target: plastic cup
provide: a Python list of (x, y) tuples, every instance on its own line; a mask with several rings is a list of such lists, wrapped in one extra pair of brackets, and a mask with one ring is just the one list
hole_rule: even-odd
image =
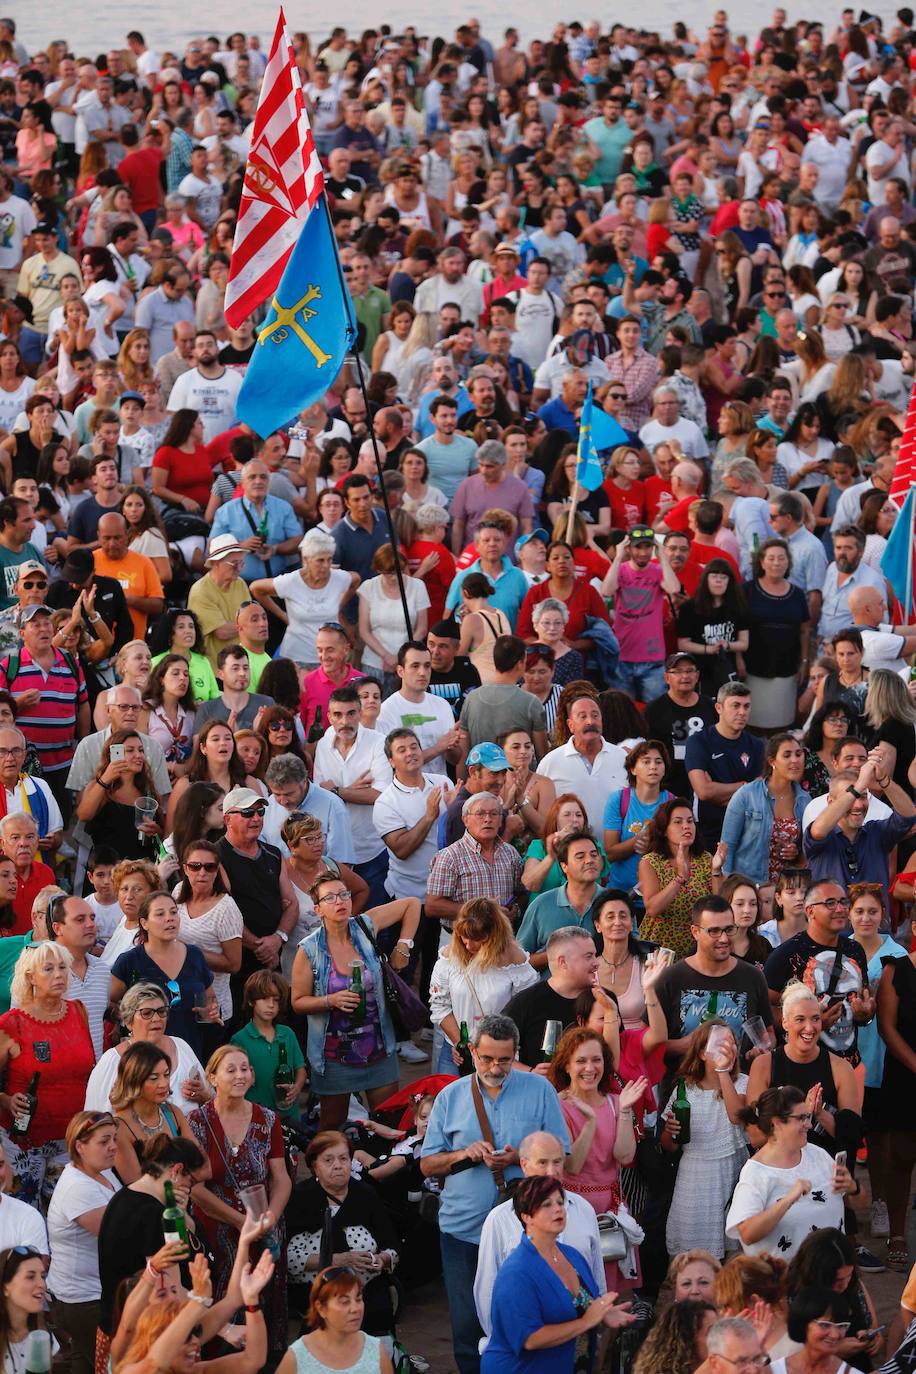
[(242, 1201), (249, 1219), (257, 1222), (268, 1210), (268, 1200), (265, 1185), (252, 1185), (239, 1190), (239, 1196)]
[(708, 1039), (706, 1053), (704, 1057), (711, 1060), (716, 1059), (734, 1043), (734, 1037), (729, 1028), (725, 1026), (716, 1025), (711, 1028)]
[(135, 800), (134, 805), (135, 826), (139, 831), (145, 823), (155, 820), (159, 809), (157, 801), (153, 798), (147, 797), (142, 797)]
[(742, 1026), (742, 1033), (748, 1038), (753, 1048), (764, 1051), (769, 1051), (771, 1047), (770, 1037), (762, 1017), (755, 1016), (748, 1019)]

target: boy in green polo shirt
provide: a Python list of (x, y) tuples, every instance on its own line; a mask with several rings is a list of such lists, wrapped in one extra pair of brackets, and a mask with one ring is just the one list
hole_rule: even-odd
[[(248, 978), (243, 989), (243, 1009), (252, 1019), (230, 1039), (232, 1043), (245, 1050), (252, 1066), (254, 1081), (246, 1096), (248, 1100), (279, 1112), (281, 1120), (290, 1121), (306, 1080), (305, 1060), (294, 1033), (290, 1027), (276, 1023), (280, 1013), (289, 1005), (289, 984), (280, 974), (260, 969)], [(285, 1062), (293, 1073), (292, 1087), (284, 1091), (274, 1085), (283, 1056), (285, 1050)]]

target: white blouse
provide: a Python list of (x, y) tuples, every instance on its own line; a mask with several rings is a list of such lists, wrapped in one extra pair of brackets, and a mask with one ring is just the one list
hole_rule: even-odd
[(472, 964), (462, 967), (442, 952), (434, 967), (430, 987), (430, 1011), (433, 1024), (437, 1027), (450, 1013), (459, 1024), (465, 1021), (472, 1036), (477, 1022), (484, 1016), (500, 1012), (511, 998), (524, 989), (537, 983), (540, 977), (526, 956), (523, 962), (488, 968), (481, 970)]

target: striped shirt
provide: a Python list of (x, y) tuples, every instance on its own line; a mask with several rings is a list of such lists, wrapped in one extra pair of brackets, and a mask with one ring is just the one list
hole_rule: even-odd
[(111, 975), (109, 966), (96, 956), (86, 954), (87, 970), (85, 979), (81, 980), (74, 969), (70, 969), (70, 978), (64, 1000), (82, 1002), (87, 1014), (89, 1029), (97, 1061), (104, 1051), (104, 1013), (110, 997)]
[(479, 843), (466, 833), (462, 838), (438, 852), (432, 862), (427, 888), (427, 896), (439, 896), (462, 903), (476, 897), (488, 897), (507, 907), (514, 902), (522, 868), (522, 859), (513, 847), (501, 839), (496, 840), (492, 862), (483, 857)]
[(42, 695), (37, 704), (22, 711), (17, 718), (17, 726), (35, 747), (44, 775), (69, 767), (75, 751), (78, 708), (89, 700), (82, 670), (77, 664), (77, 679), (60, 650), (54, 649), (54, 662), (47, 674), (33, 658), (24, 645), (20, 650), (19, 663), (14, 681), (10, 681), (7, 674), (10, 663), (9, 655), (0, 662), (0, 687), (16, 695), (37, 689)]

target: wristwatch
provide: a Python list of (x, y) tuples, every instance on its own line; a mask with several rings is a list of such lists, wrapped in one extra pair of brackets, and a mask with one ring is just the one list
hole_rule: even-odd
[(414, 939), (401, 938), (395, 943), (406, 947), (408, 950), (412, 950), (414, 946)]
[(858, 799), (862, 799), (863, 795), (852, 783), (846, 789), (847, 793)]
[(289, 939), (288, 933), (278, 928), (276, 932), (275, 932), (280, 939), (283, 944), (287, 944)]

